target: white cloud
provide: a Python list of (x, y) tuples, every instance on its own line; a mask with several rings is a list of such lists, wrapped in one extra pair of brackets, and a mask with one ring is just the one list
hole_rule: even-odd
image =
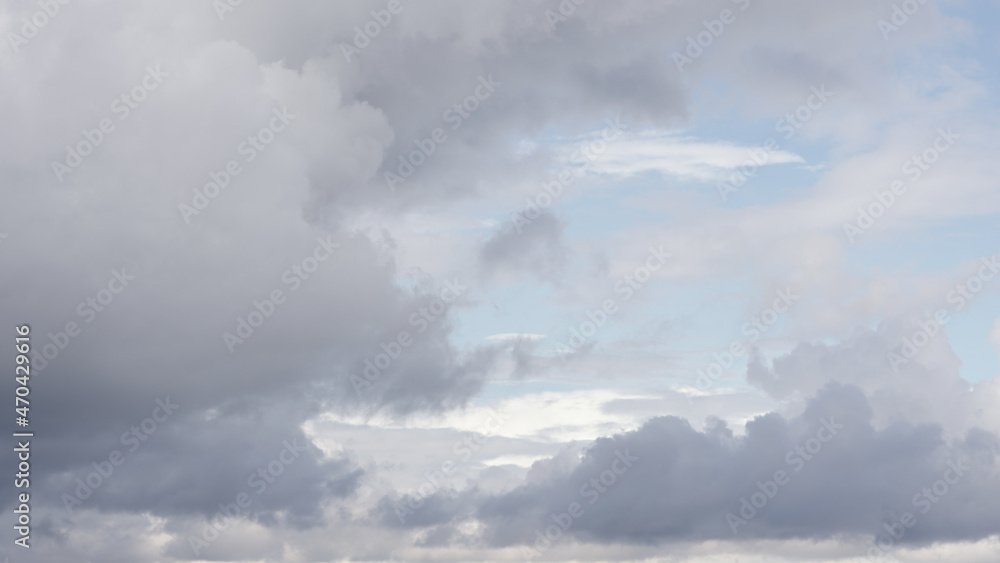
[(712, 182), (722, 179), (725, 173), (748, 164), (755, 169), (759, 167), (753, 155), (766, 166), (793, 163), (806, 163), (801, 156), (785, 150), (764, 151), (761, 146), (744, 146), (721, 142), (706, 142), (687, 137), (678, 132), (648, 132), (609, 143), (607, 151), (596, 160), (591, 169), (597, 173), (620, 175), (626, 177), (653, 171), (685, 180)]

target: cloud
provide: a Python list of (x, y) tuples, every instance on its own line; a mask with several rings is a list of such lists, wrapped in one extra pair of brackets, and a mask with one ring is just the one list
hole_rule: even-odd
[[(168, 3), (80, 2), (66, 4), (23, 46), (9, 43), (43, 7), (34, 2), (0, 9), (6, 47), (0, 48), (0, 129), (17, 132), (0, 138), (0, 317), (30, 324), (36, 353), (32, 419), (38, 463), (32, 467), (34, 553), (46, 561), (179, 561), (192, 557), (186, 540), (278, 457), (280, 474), (205, 554), (214, 559), (492, 559), (495, 546), (517, 546), (580, 492), (581, 480), (601, 474), (621, 447), (641, 458), (571, 533), (596, 547), (586, 557), (622, 558), (650, 542), (729, 537), (724, 514), (784, 459), (773, 455), (810, 436), (823, 415), (846, 421), (844, 434), (741, 531), (741, 539), (816, 538), (878, 530), (884, 511), (908, 506), (910, 488), (936, 476), (948, 454), (974, 458), (971, 475), (912, 532), (919, 541), (981, 539), (994, 522), (992, 468), (998, 387), (990, 380), (967, 385), (943, 334), (894, 375), (882, 355), (913, 329), (912, 320), (890, 316), (914, 301), (883, 289), (899, 276), (845, 283), (846, 251), (829, 232), (852, 214), (851, 198), (868, 197), (936, 127), (955, 125), (965, 144), (880, 226), (903, 229), (996, 210), (991, 84), (968, 69), (975, 57), (945, 55), (931, 71), (924, 61), (973, 25), (927, 3), (887, 45), (875, 24), (892, 13), (886, 3), (757, 0), (682, 74), (670, 58), (710, 20), (741, 2), (709, 2), (409, 2), (352, 58), (343, 49), (387, 9), (387, 1), (243, 3), (220, 18), (213, 3), (185, 0)], [(701, 432), (677, 417), (679, 358), (692, 311), (657, 311), (651, 290), (648, 313), (675, 322), (674, 332), (614, 357), (596, 353), (567, 367), (537, 356), (549, 316), (544, 299), (528, 304), (523, 327), (484, 327), (475, 307), (511, 286), (541, 283), (563, 300), (604, 291), (592, 278), (631, 271), (653, 239), (678, 256), (657, 283), (681, 303), (687, 284), (800, 275), (818, 291), (819, 312), (802, 307), (817, 334), (889, 317), (878, 331), (860, 331), (836, 345), (807, 340), (772, 360), (755, 357), (746, 376), (758, 388), (698, 398), (687, 413), (722, 417)], [(655, 202), (629, 193), (606, 225), (583, 225), (569, 203), (656, 171), (685, 181), (710, 181), (743, 164), (757, 128), (798, 107), (816, 84), (826, 84), (836, 97), (770, 159), (773, 164), (829, 163), (816, 185), (794, 184), (794, 198), (730, 212), (664, 189)], [(401, 526), (386, 503), (410, 493), (398, 480), (429, 456), (420, 439), (448, 445), (475, 429), (457, 414), (499, 397), (524, 411), (452, 488), (437, 491), (420, 514)], [(630, 131), (592, 162), (582, 187), (517, 229), (507, 221), (607, 119), (618, 117)], [(118, 450), (126, 460), (70, 514), (62, 501)], [(581, 237), (601, 241), (597, 276), (578, 262)], [(151, 433), (142, 426), (166, 396), (181, 407)], [(343, 425), (337, 448), (315, 427), (332, 412)], [(379, 458), (357, 442), (384, 439), (404, 453)], [(443, 288), (456, 280), (470, 288), (436, 312)], [(280, 461), (285, 442), (303, 444), (293, 464)], [(387, 185), (406, 160), (413, 169), (400, 185)], [(145, 438), (133, 452), (123, 439), (137, 427)], [(762, 412), (743, 433), (732, 422)], [(135, 277), (119, 293), (116, 272)], [(15, 486), (0, 485), (9, 510)], [(647, 329), (626, 323), (604, 334)], [(443, 419), (431, 432), (414, 421)], [(320, 261), (317, 240), (335, 249)], [(275, 115), (295, 116), (280, 131)]]
[[(881, 525), (907, 511), (916, 514), (921, 526), (913, 529), (906, 541), (974, 540), (991, 536), (996, 526), (996, 514), (988, 508), (1000, 493), (995, 464), (1000, 445), (996, 433), (975, 428), (954, 441), (944, 441), (940, 426), (929, 424), (914, 425), (902, 420), (880, 429), (873, 426), (873, 412), (868, 400), (859, 388), (830, 383), (815, 396), (801, 415), (789, 419), (772, 412), (747, 422), (745, 435), (737, 438), (724, 422), (716, 421), (700, 433), (682, 419), (668, 416), (652, 419), (637, 430), (592, 442), (578, 462), (570, 454), (535, 463), (524, 484), (512, 492), (480, 499), (476, 511), (460, 510), (475, 493), (469, 492), (448, 503), (445, 493), (434, 498), (442, 507), (429, 522), (437, 524), (471, 516), (486, 523), (488, 540), (498, 546), (534, 543), (535, 533), (553, 523), (551, 515), (565, 513), (574, 501), (584, 509), (567, 534), (584, 541), (643, 543), (698, 539), (809, 538), (816, 539), (881, 533)], [(925, 499), (914, 505), (914, 496), (940, 479), (950, 466), (947, 462), (970, 464), (951, 494), (942, 496), (924, 516)], [(758, 482), (774, 481), (776, 472), (785, 471), (786, 483), (770, 489), (763, 505), (733, 531), (726, 514), (740, 515), (741, 500), (761, 491)], [(625, 455), (632, 463), (626, 470), (616, 460)]]
[(531, 275), (550, 282), (557, 282), (569, 265), (570, 251), (562, 242), (563, 224), (559, 219), (546, 210), (541, 210), (536, 216), (521, 220), (529, 221), (526, 225), (505, 223), (496, 229), (490, 239), (483, 244), (480, 253), (483, 275), (488, 278), (500, 275), (507, 277), (521, 273)]
[[(739, 146), (722, 143), (701, 142), (675, 134), (649, 132), (637, 138), (620, 141), (611, 146), (593, 168), (594, 173), (614, 174), (626, 177), (652, 171), (686, 180), (712, 182), (723, 179), (727, 171), (732, 171), (749, 162), (756, 168), (759, 164), (753, 158), (764, 161), (758, 154), (764, 151), (759, 147)], [(806, 162), (801, 156), (782, 150), (766, 151), (766, 165), (771, 165)]]

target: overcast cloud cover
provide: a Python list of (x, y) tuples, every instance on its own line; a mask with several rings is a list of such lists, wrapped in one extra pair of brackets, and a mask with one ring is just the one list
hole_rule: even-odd
[[(8, 437), (0, 463), (4, 562), (91, 563), (418, 561), (932, 562), (986, 563), (1000, 560), (1000, 252), (998, 4), (985, 0), (620, 0), (360, 0), (279, 2), (262, 0), (13, 0), (0, 4), (0, 314), (10, 339), (0, 352), (8, 408), (14, 407), (15, 326), (31, 328), (30, 489), (15, 485), (17, 440)], [(16, 544), (17, 494), (30, 492), (30, 550)]]

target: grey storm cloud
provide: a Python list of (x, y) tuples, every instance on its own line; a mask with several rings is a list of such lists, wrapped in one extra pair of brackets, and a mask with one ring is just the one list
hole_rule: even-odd
[[(594, 441), (577, 464), (556, 458), (535, 463), (523, 487), (496, 496), (441, 491), (425, 501), (428, 508), (407, 519), (407, 526), (443, 526), (474, 517), (487, 524), (486, 540), (498, 546), (531, 545), (576, 504), (578, 517), (571, 518), (567, 535), (591, 541), (653, 543), (706, 539), (821, 538), (882, 533), (884, 524), (895, 524), (906, 511), (918, 521), (905, 541), (975, 540), (991, 535), (1000, 523), (993, 507), (1000, 496), (997, 462), (1000, 446), (997, 434), (975, 427), (954, 440), (945, 440), (940, 425), (897, 422), (880, 430), (873, 425), (874, 411), (861, 390), (855, 387), (832, 383), (820, 390), (800, 416), (788, 418), (773, 412), (747, 422), (745, 435), (737, 437), (722, 421), (714, 420), (701, 432), (681, 418), (669, 416), (652, 419), (635, 431)], [(380, 510), (386, 524), (392, 524), (393, 504), (386, 500)], [(946, 477), (951, 484), (947, 493), (932, 488)]]

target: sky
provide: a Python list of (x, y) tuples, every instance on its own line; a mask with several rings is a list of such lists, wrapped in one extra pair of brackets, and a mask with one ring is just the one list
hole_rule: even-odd
[(1000, 251), (998, 239), (1000, 4), (983, 0), (763, 0), (199, 1), (37, 0), (0, 5), (0, 313), (12, 344), (0, 350), (14, 420), (0, 460), (3, 563), (635, 561), (688, 563), (995, 562), (1000, 556)]

